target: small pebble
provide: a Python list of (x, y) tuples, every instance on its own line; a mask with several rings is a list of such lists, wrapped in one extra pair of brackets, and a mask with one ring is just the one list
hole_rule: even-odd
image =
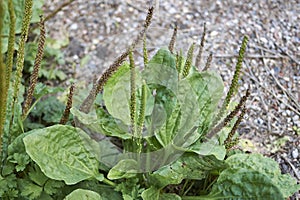
[(78, 24), (77, 23), (73, 23), (70, 27), (70, 30), (77, 30), (78, 28)]
[(298, 158), (299, 154), (298, 149), (294, 149), (292, 152), (292, 156), (294, 159)]
[(296, 115), (292, 117), (292, 120), (295, 122), (299, 120), (299, 115)]

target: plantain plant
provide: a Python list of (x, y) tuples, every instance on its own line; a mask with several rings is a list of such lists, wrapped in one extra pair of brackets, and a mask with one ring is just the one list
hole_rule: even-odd
[[(235, 72), (230, 88), (222, 103), (224, 84), (219, 74), (209, 69), (211, 62), (212, 54), (201, 71), (199, 65), (204, 44), (205, 30), (202, 37), (201, 48), (196, 58), (196, 64), (193, 64), (194, 50), (197, 44), (192, 44), (185, 57), (182, 52), (175, 49), (177, 27), (176, 26), (168, 48), (160, 48), (153, 57), (149, 59), (146, 44), (145, 33), (150, 24), (154, 8), (150, 8), (142, 30), (132, 44), (95, 82), (89, 94), (78, 108), (72, 104), (74, 86), (71, 86), (66, 107), (58, 124), (25, 132), (22, 127), (27, 117), (42, 96), (55, 91), (37, 84), (37, 75), (44, 48), (45, 34), (43, 17), (40, 23), (40, 30), (39, 50), (36, 56), (34, 69), (24, 101), (21, 82), (22, 74), (22, 65), (24, 58), (24, 44), (28, 30), (28, 21), (31, 17), (32, 0), (26, 0), (22, 36), (18, 51), (17, 72), (11, 71), (11, 60), (7, 58), (8, 64), (4, 65), (2, 55), (0, 61), (0, 75), (1, 93), (0, 106), (1, 115), (0, 130), (2, 140), (1, 155), (0, 199), (135, 199), (154, 200), (181, 199), (185, 200), (206, 199), (285, 199), (300, 189), (295, 180), (288, 175), (282, 175), (276, 162), (259, 154), (248, 154), (232, 149), (238, 142), (236, 130), (246, 111), (246, 101), (250, 91), (248, 90), (234, 108), (230, 108), (231, 100), (238, 87), (238, 82), (248, 39), (247, 35), (243, 39)], [(135, 65), (134, 56), (136, 44), (143, 38), (144, 67), (140, 68)], [(70, 112), (74, 117), (74, 122), (68, 124)], [(13, 24), (11, 25), (11, 40), (14, 40)], [(8, 0), (8, 6), (12, 12), (12, 0)], [(10, 76), (14, 76), (15, 84), (10, 84)], [(3, 5), (1, 0), (0, 15), (3, 15)], [(11, 55), (12, 49), (10, 45), (7, 55)], [(13, 23), (13, 12), (9, 13)], [(128, 56), (129, 62), (124, 61)]]

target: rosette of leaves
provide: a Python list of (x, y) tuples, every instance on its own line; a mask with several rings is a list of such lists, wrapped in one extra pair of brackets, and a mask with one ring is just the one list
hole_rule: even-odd
[[(209, 199), (220, 198), (225, 199), (262, 198), (266, 195), (271, 198), (283, 199), (293, 194), (299, 187), (294, 180), (288, 176), (280, 174), (279, 168), (273, 169), (275, 162), (261, 156), (238, 154), (225, 159), (226, 153), (224, 142), (232, 127), (232, 123), (217, 133), (214, 138), (203, 140), (209, 132), (218, 110), (219, 101), (221, 100), (224, 88), (221, 77), (215, 72), (211, 71), (200, 72), (192, 65), (185, 76), (178, 69), (178, 58), (167, 49), (162, 47), (149, 61), (143, 70), (133, 69), (126, 62), (108, 79), (92, 112), (86, 114), (75, 108), (71, 109), (72, 114), (79, 120), (81, 129), (70, 126), (55, 125), (44, 129), (35, 130), (23, 138), (26, 151), (32, 160), (38, 164), (44, 174), (54, 180), (63, 180), (67, 185), (78, 184), (85, 180), (94, 179), (114, 187), (117, 193), (121, 192), (123, 199), (194, 199), (205, 198)], [(131, 84), (135, 84), (135, 126), (142, 125), (140, 142), (142, 147), (140, 152), (135, 150), (136, 143), (134, 132), (132, 128)], [(103, 136), (99, 142), (90, 138), (90, 134), (99, 134)], [(137, 123), (141, 113), (139, 109), (144, 109), (144, 118), (143, 123)], [(132, 82), (132, 69), (136, 73)], [(260, 192), (263, 186), (268, 188), (264, 192)], [(181, 63), (183, 70), (185, 64)], [(187, 59), (180, 57), (183, 61)]]
[[(104, 90), (93, 105), (95, 109), (88, 113), (72, 107), (71, 111), (78, 127), (67, 125), (54, 125), (20, 134), (17, 138), (11, 137), (12, 141), (8, 143), (5, 162), (1, 163), (0, 190), (1, 198), (52, 199), (74, 199), (78, 198), (99, 199), (142, 199), (147, 200), (158, 199), (260, 199), (264, 198), (285, 199), (300, 188), (291, 177), (281, 174), (277, 164), (270, 159), (257, 155), (237, 154), (226, 158), (227, 151), (232, 144), (237, 122), (243, 117), (233, 119), (246, 100), (241, 101), (238, 106), (225, 119), (223, 115), (227, 113), (230, 100), (237, 86), (237, 82), (245, 47), (243, 43), (232, 85), (220, 109), (218, 107), (224, 88), (221, 77), (215, 72), (206, 70), (200, 73), (193, 64), (194, 43), (189, 49), (186, 58), (182, 54), (176, 55), (173, 52), (176, 34), (174, 32), (169, 49), (162, 48), (149, 60), (144, 45), (144, 70), (136, 69), (131, 51), (135, 45), (120, 56), (115, 65), (107, 71), (94, 91)], [(151, 7), (144, 25), (145, 30), (149, 25), (153, 11)], [(130, 63), (121, 63), (128, 54)], [(22, 129), (22, 121), (17, 117), (18, 122)], [(91, 100), (97, 95), (95, 91), (91, 96)], [(21, 111), (19, 103), (15, 108)], [(15, 93), (20, 96), (21, 91)]]

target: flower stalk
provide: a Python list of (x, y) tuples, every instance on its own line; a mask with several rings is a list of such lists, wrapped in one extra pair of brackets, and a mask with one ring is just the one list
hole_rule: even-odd
[(224, 144), (227, 150), (228, 149), (229, 149), (236, 145), (238, 142), (238, 138), (233, 139), (233, 137), (236, 131), (244, 116), (246, 112), (246, 110), (245, 106), (244, 106), (241, 112), (241, 113), (238, 118), (230, 132), (227, 137), (225, 141), (224, 140)]
[(195, 43), (193, 43), (190, 47), (187, 54), (187, 58), (184, 66), (182, 75), (184, 79), (187, 75), (188, 75), (191, 67), (192, 66), (193, 56)]
[(212, 52), (211, 52), (208, 57), (207, 60), (206, 64), (202, 71), (206, 71), (210, 68), (212, 60), (213, 54)]
[(143, 81), (142, 90), (142, 92), (140, 100), (140, 105), (138, 118), (137, 123), (137, 135), (138, 143), (137, 141), (138, 149), (138, 153), (141, 153), (142, 147), (141, 141), (143, 129), (145, 118), (146, 101), (147, 95), (146, 87), (146, 83), (147, 82)]
[(205, 42), (206, 28), (206, 23), (204, 23), (203, 28), (203, 33), (201, 39), (199, 50), (196, 58), (195, 64), (196, 68), (197, 66), (199, 70), (200, 69), (200, 65), (202, 54), (204, 47)]
[(249, 38), (248, 40), (248, 36), (244, 36), (241, 47), (240, 47), (238, 60), (236, 66), (235, 72), (230, 86), (229, 90), (221, 107), (219, 112), (216, 117), (213, 123), (214, 126), (222, 117), (227, 109), (232, 97), (233, 96), (235, 91), (237, 91), (239, 78), (242, 66), (244, 55), (247, 45)]
[[(2, 138), (4, 131), (5, 118), (6, 108), (6, 101), (7, 95), (1, 95), (0, 98), (0, 148), (2, 151)], [(1, 53), (0, 58), (0, 93), (2, 94), (6, 94), (7, 83), (6, 78), (6, 67), (4, 63), (3, 62), (3, 57)], [(3, 1), (0, 1), (0, 33), (2, 33), (3, 21), (4, 12), (3, 5)], [(0, 37), (0, 47), (2, 47), (2, 37)], [(3, 153), (1, 152), (0, 152), (1, 154)], [(2, 161), (2, 158), (1, 159)]]
[(41, 63), (44, 54), (45, 42), (46, 39), (45, 34), (46, 34), (45, 30), (45, 26), (44, 21), (42, 16), (41, 15), (40, 24), (40, 36), (38, 44), (38, 50), (35, 59), (33, 71), (30, 78), (30, 84), (28, 89), (27, 94), (23, 108), (22, 120), (25, 120), (27, 116), (30, 109), (33, 97), (34, 90), (36, 86)]
[(146, 68), (148, 64), (148, 54), (146, 40), (146, 34), (144, 34), (143, 41), (143, 54), (144, 68)]
[(12, 110), (12, 117), (11, 122), (13, 122), (14, 114), (14, 108), (15, 106), (18, 102), (18, 95), (21, 83), (23, 67), (24, 65), (25, 45), (25, 44), (27, 40), (30, 22), (32, 14), (32, 12), (33, 0), (26, 0), (25, 3), (25, 10), (22, 25), (21, 38), (19, 42), (19, 47), (17, 57), (17, 64), (16, 62), (17, 69), (14, 84), (14, 90), (12, 104), (11, 106)]
[(62, 116), (61, 121), (60, 119), (60, 124), (64, 124), (62, 125), (66, 124), (69, 118), (71, 107), (72, 109), (72, 103), (74, 92), (75, 86), (73, 83), (70, 87), (67, 101), (66, 107)]
[(176, 23), (173, 31), (173, 35), (172, 36), (168, 47), (170, 52), (173, 54), (174, 53), (174, 49), (176, 40), (177, 32), (178, 26), (177, 28), (177, 23)]
[(130, 69), (130, 114), (131, 124), (132, 134), (134, 138), (137, 137), (136, 132), (137, 134), (136, 127), (136, 78), (135, 65), (132, 51), (131, 49), (129, 53)]
[[(16, 18), (14, 9), (13, 0), (8, 0), (8, 8), (10, 20), (10, 24), (9, 28), (10, 28), (9, 32), (8, 47), (6, 65), (6, 82), (7, 90), (8, 92), (8, 90), (10, 83), (11, 76), (13, 64), (14, 45), (15, 41), (15, 34)], [(7, 93), (6, 92), (6, 97), (7, 95)]]
[(213, 128), (207, 135), (208, 138), (210, 138), (220, 131), (223, 127), (227, 126), (227, 125), (238, 113), (245, 105), (246, 101), (250, 94), (250, 92), (248, 88), (246, 92), (246, 93), (240, 100), (237, 106), (235, 106), (234, 110), (229, 113), (222, 121), (222, 122), (218, 124), (214, 127)]

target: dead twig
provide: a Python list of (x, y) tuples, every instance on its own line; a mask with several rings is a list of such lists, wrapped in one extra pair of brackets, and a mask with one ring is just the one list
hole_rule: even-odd
[(66, 2), (65, 2), (62, 4), (51, 13), (47, 16), (45, 17), (44, 21), (47, 21), (52, 18), (65, 7), (69, 5), (74, 1), (76, 0), (70, 0)]
[(300, 115), (300, 112), (294, 108), (294, 107), (289, 104), (288, 104), (281, 99), (279, 98), (278, 97), (276, 94), (261, 84), (263, 83), (259, 81), (255, 78), (254, 79), (255, 75), (254, 77), (244, 70), (243, 69), (243, 73), (247, 76), (252, 80), (255, 82), (262, 88), (267, 92), (270, 94), (276, 99), (286, 106), (294, 112), (299, 115)]
[[(264, 110), (269, 113), (269, 110), (267, 105), (261, 93), (261, 91), (259, 88), (258, 91), (259, 97), (263, 105)], [(270, 115), (268, 115), (267, 118), (267, 126), (268, 130), (267, 128), (268, 132), (272, 133), (270, 132), (272, 132), (271, 119)], [(245, 63), (252, 77), (256, 77), (255, 76), (252, 70), (249, 66), (248, 62), (246, 60)], [(256, 81), (258, 82), (262, 82), (262, 80), (258, 80), (260, 81)]]
[[(250, 54), (246, 55), (245, 56), (244, 58), (260, 59), (262, 58), (271, 59), (277, 59), (286, 58), (286, 56), (278, 55), (265, 55), (255, 54), (249, 55)], [(219, 54), (212, 56), (215, 58), (238, 58), (238, 54)]]
[(282, 156), (282, 157), (291, 167), (294, 172), (295, 175), (298, 180), (300, 180), (300, 175), (297, 169), (296, 168), (286, 157)]
[(296, 63), (300, 66), (300, 61), (299, 61), (295, 58), (292, 56), (286, 51), (276, 43), (274, 41), (274, 45), (281, 51), (281, 54), (285, 55), (290, 58), (290, 59)]
[[(265, 60), (263, 57), (262, 59), (264, 66), (268, 72), (272, 77), (277, 85), (288, 98), (294, 105), (295, 109), (298, 109), (296, 110), (300, 111), (300, 106), (297, 101), (295, 97), (284, 87), (274, 75), (274, 73), (272, 73), (270, 68), (269, 67), (265, 62)], [(264, 52), (261, 50), (262, 55), (264, 55)]]

